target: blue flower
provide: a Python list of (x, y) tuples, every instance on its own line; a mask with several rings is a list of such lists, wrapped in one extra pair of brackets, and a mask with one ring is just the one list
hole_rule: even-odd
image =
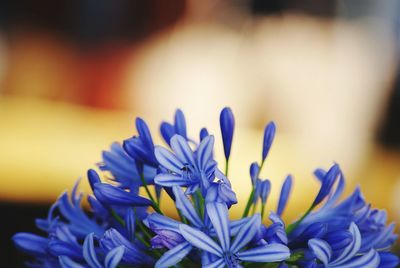
[[(103, 171), (108, 171), (113, 175), (113, 180), (117, 182), (119, 187), (127, 189), (130, 189), (134, 187), (138, 187), (142, 185), (141, 174), (139, 173), (140, 169), (137, 168), (137, 161), (127, 154), (119, 143), (113, 143), (111, 146), (110, 151), (104, 151), (102, 155), (103, 160), (102, 163), (98, 164), (100, 169)], [(145, 165), (142, 167), (143, 171), (143, 175), (147, 184), (149, 185), (154, 184), (154, 176), (156, 175), (157, 169), (149, 165)], [(96, 172), (94, 171), (88, 171), (91, 172)]]
[[(45, 268), (61, 267), (65, 268), (168, 267), (178, 265), (185, 267), (258, 267), (263, 266), (283, 268), (293, 267), (339, 267), (350, 268), (363, 267), (396, 268), (400, 259), (389, 251), (398, 238), (394, 231), (394, 224), (387, 224), (387, 212), (372, 207), (363, 197), (358, 187), (348, 198), (341, 199), (345, 185), (344, 176), (338, 164), (332, 165), (329, 170), (319, 169), (313, 171), (320, 183), (320, 189), (307, 210), (294, 223), (287, 223), (281, 217), (289, 200), (293, 179), (289, 174), (282, 185), (276, 210), (269, 213), (270, 225), (261, 224), (272, 185), (270, 180), (260, 178), (260, 173), (273, 142), (276, 130), (275, 124), (271, 122), (265, 127), (261, 163), (251, 163), (250, 172), (252, 190), (241, 219), (231, 221), (228, 217), (228, 209), (238, 201), (227, 176), (235, 123), (232, 111), (226, 107), (220, 114), (220, 123), (226, 160), (225, 173), (222, 173), (213, 157), (214, 136), (210, 136), (206, 128), (201, 128), (199, 144), (188, 138), (185, 118), (181, 110), (176, 111), (173, 124), (164, 122), (160, 126), (161, 134), (171, 148), (155, 146), (147, 124), (140, 118), (135, 119), (138, 135), (124, 141), (123, 146), (114, 142), (110, 150), (103, 152), (103, 158), (99, 166), (111, 183), (104, 182), (96, 171), (90, 169), (87, 175), (93, 194), (88, 195), (89, 212), (80, 205), (84, 194), (77, 192), (79, 180), (70, 193), (64, 192), (50, 208), (46, 218), (36, 220), (36, 226), (43, 232), (43, 236), (29, 233), (20, 233), (13, 236), (13, 241), (17, 248), (33, 257), (33, 261), (26, 264), (30, 267)], [(163, 214), (163, 191), (173, 201), (179, 215), (179, 221)], [(254, 212), (261, 202), (261, 215)]]
[(230, 182), (222, 172), (216, 169), (215, 174), (218, 179), (216, 182), (211, 182), (210, 186), (207, 191), (205, 199), (206, 202), (220, 202), (225, 203), (229, 209), (232, 205), (237, 203), (236, 193), (232, 190)]
[(269, 243), (278, 243), (286, 245), (288, 244), (288, 238), (285, 229), (285, 224), (278, 214), (271, 212), (269, 216), (270, 221), (271, 220), (272, 224), (267, 227), (263, 226), (262, 227), (262, 238)]
[(335, 255), (330, 246), (327, 242), (321, 239), (315, 238), (309, 240), (308, 243), (309, 247), (314, 254), (317, 259), (323, 263), (325, 267), (330, 268), (338, 267), (343, 268), (360, 267), (364, 267), (375, 268), (379, 267), (380, 259), (379, 255), (374, 249), (370, 249), (366, 254), (360, 254), (361, 242), (361, 235), (356, 224), (351, 222), (349, 230), (353, 238), (352, 242), (337, 255)]
[(120, 233), (116, 229), (111, 228), (105, 232), (103, 237), (99, 241), (100, 245), (104, 251), (108, 251), (112, 250), (117, 247), (124, 246), (124, 254), (122, 258), (122, 262), (133, 265), (154, 265), (154, 259), (146, 254), (139, 246), (131, 242)]
[(147, 125), (143, 119), (137, 117), (136, 122), (136, 127), (139, 135), (125, 140), (123, 143), (123, 147), (128, 154), (136, 161), (138, 165), (142, 166), (147, 165), (154, 167), (158, 167), (158, 163), (155, 158), (154, 153), (154, 145), (150, 131)]
[[(125, 251), (124, 246), (120, 246), (115, 248), (111, 250), (105, 255), (104, 262), (100, 261), (97, 255), (98, 255), (97, 251), (94, 245), (94, 234), (92, 233), (85, 238), (83, 246), (83, 257), (86, 263), (92, 268), (116, 268), (120, 262), (123, 256)], [(59, 257), (59, 261), (62, 268), (81, 268), (86, 267), (79, 263), (66, 256), (63, 255)]]
[(85, 237), (89, 233), (93, 232), (97, 235), (101, 236), (104, 232), (104, 228), (98, 225), (97, 222), (88, 217), (88, 216), (81, 207), (81, 203), (82, 195), (77, 195), (76, 193), (78, 185), (78, 181), (74, 186), (70, 199), (67, 192), (63, 193), (56, 202), (56, 206), (60, 212), (63, 217), (67, 220), (67, 224), (71, 232), (81, 238)]
[(186, 193), (191, 194), (197, 190), (200, 186), (204, 190), (209, 187), (210, 181), (214, 179), (215, 162), (212, 158), (212, 152), (214, 141), (213, 135), (206, 137), (199, 145), (195, 155), (186, 140), (181, 135), (176, 135), (171, 138), (171, 147), (174, 153), (162, 147), (157, 146), (155, 150), (155, 155), (161, 166), (167, 170), (167, 172), (160, 173), (155, 178), (155, 182), (160, 185), (167, 187), (176, 186), (183, 186), (188, 187)]
[(208, 265), (211, 267), (237, 267), (239, 263), (243, 261), (248, 262), (276, 262), (286, 260), (290, 255), (290, 251), (286, 246), (279, 244), (271, 244), (245, 250), (243, 250), (253, 238), (256, 234), (259, 228), (261, 222), (259, 214), (252, 217), (241, 227), (232, 243), (229, 225), (227, 215), (227, 208), (225, 204), (216, 202), (206, 204), (208, 214), (215, 230), (219, 243), (218, 244), (210, 237), (203, 232), (197, 229), (184, 224), (179, 225), (182, 236), (193, 246), (207, 252), (211, 253), (217, 257), (212, 264)]

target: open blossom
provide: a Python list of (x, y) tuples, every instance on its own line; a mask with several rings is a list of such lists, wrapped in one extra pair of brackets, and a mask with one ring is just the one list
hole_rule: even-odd
[[(12, 239), (18, 249), (32, 257), (27, 267), (98, 268), (147, 267), (243, 267), (272, 267), (385, 268), (398, 267), (399, 257), (391, 251), (398, 237), (393, 223), (388, 224), (386, 212), (372, 207), (363, 197), (360, 188), (356, 188), (349, 196), (343, 198), (345, 179), (339, 165), (335, 163), (327, 170), (319, 168), (313, 172), (320, 184), (318, 193), (309, 203), (309, 210), (297, 213), (298, 219), (290, 223), (283, 220), (292, 189), (297, 181), (289, 174), (281, 185), (277, 207), (270, 211), (265, 210), (273, 187), (273, 180), (261, 178), (260, 173), (271, 150), (276, 131), (276, 124), (271, 122), (265, 126), (261, 152), (261, 161), (252, 163), (250, 167), (250, 181), (251, 189), (241, 219), (231, 219), (228, 212), (238, 201), (229, 179), (229, 164), (232, 152), (235, 122), (231, 108), (224, 108), (220, 115), (220, 126), (225, 158), (224, 168), (220, 168), (214, 157), (214, 136), (205, 128), (200, 129), (199, 141), (188, 136), (186, 120), (182, 111), (178, 109), (175, 114), (173, 123), (161, 122), (160, 131), (167, 146), (155, 144), (147, 124), (140, 117), (136, 121), (137, 134), (119, 143), (113, 143), (108, 151), (103, 152), (101, 161), (98, 165), (101, 172), (90, 169), (87, 174), (92, 193), (87, 196), (88, 211), (81, 205), (84, 195), (78, 192), (78, 182), (71, 192), (64, 192), (51, 207), (46, 218), (37, 220), (36, 224), (43, 234), (21, 233), (15, 234)], [(163, 202), (171, 198), (178, 213), (177, 218), (165, 214)]]

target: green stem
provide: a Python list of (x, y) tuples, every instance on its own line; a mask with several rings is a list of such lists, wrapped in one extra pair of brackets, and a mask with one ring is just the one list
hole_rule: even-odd
[(163, 214), (158, 205), (158, 204), (153, 202), (153, 204), (151, 206), (156, 212), (162, 215), (163, 215)]
[(156, 199), (158, 206), (160, 203), (161, 196), (162, 192), (162, 189), (160, 192), (160, 195), (157, 195), (156, 193)]
[(200, 190), (199, 188), (196, 192), (196, 198), (198, 198), (198, 202), (199, 206), (198, 209), (200, 216), (201, 219), (204, 219), (204, 199), (200, 191)]
[(262, 221), (264, 216), (265, 206), (266, 205), (263, 201), (262, 203), (261, 206), (261, 221)]
[[(141, 221), (137, 220), (136, 222), (141, 231), (148, 240), (150, 240), (152, 239), (152, 235), (148, 232), (147, 228)], [(139, 236), (136, 237), (146, 246), (149, 247), (151, 246), (149, 242), (146, 241), (146, 240)], [(154, 250), (153, 252), (157, 257), (161, 257), (163, 255), (158, 250)]]
[(148, 187), (147, 188), (147, 183), (145, 179), (143, 173), (141, 176), (141, 180), (144, 187), (149, 198), (150, 198), (153, 203), (156, 203), (154, 198), (151, 193)]
[(142, 237), (137, 233), (136, 232), (135, 237), (141, 242), (143, 242), (141, 243), (147, 247), (150, 247), (150, 243), (148, 242)]
[(229, 159), (226, 159), (225, 166), (225, 176), (228, 177), (229, 163)]
[(116, 210), (111, 209), (110, 211), (112, 216), (116, 219), (118, 223), (119, 223), (123, 226), (125, 226), (125, 221), (114, 211)]
[[(252, 190), (249, 196), (245, 209), (243, 213), (242, 218), (247, 217), (250, 211), (250, 209), (253, 203), (253, 200), (255, 192), (255, 185), (252, 185)], [(256, 177), (259, 177), (259, 175), (264, 164), (264, 160), (262, 160)]]
[(251, 215), (254, 215), (257, 207), (257, 203), (256, 203), (252, 206)]
[(151, 205), (154, 210), (160, 214), (164, 215), (163, 214), (160, 209), (159, 206), (158, 202), (156, 202), (156, 201), (152, 195), (147, 185), (147, 183), (144, 177), (144, 174), (141, 174), (141, 180), (146, 192), (148, 196), (152, 202), (152, 205)]
[(315, 207), (316, 206), (311, 206), (304, 214), (299, 220), (289, 225), (286, 230), (287, 235), (288, 235), (296, 229), (305, 218)]
[(177, 209), (178, 214), (180, 218), (183, 223), (188, 224), (188, 223), (187, 219), (183, 216), (179, 209)]
[(261, 162), (257, 176), (257, 178), (260, 174), (265, 162), (265, 160), (262, 160)]
[(254, 196), (254, 186), (249, 196), (245, 209), (243, 213), (242, 218), (247, 217), (249, 213), (250, 209), (251, 206), (253, 202), (252, 203)]
[(148, 232), (147, 228), (141, 221), (137, 220), (137, 224), (140, 229), (148, 240), (149, 238), (149, 241), (152, 237), (152, 235)]

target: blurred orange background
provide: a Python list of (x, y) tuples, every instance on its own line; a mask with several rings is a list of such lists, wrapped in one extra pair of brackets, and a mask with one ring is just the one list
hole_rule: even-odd
[[(61, 1), (60, 5), (50, 1), (5, 3), (1, 8), (0, 55), (0, 198), (1, 202), (42, 203), (50, 204), (64, 189), (71, 189), (75, 181), (101, 160), (101, 153), (114, 141), (120, 141), (134, 134), (134, 118), (139, 115), (146, 120), (156, 134), (161, 120), (171, 120), (175, 109), (182, 108), (186, 114), (190, 133), (195, 138), (201, 126), (207, 126), (217, 137), (217, 159), (224, 163), (218, 124), (219, 111), (225, 106), (231, 106), (236, 116), (236, 124), (230, 177), (239, 199), (239, 204), (231, 210), (235, 217), (242, 210), (250, 188), (248, 169), (250, 163), (260, 159), (263, 126), (272, 119), (278, 126), (277, 136), (262, 176), (272, 179), (273, 187), (269, 209), (275, 207), (282, 181), (289, 172), (295, 176), (293, 195), (285, 215), (291, 220), (308, 207), (318, 186), (311, 174), (316, 167), (327, 167), (337, 161), (342, 167), (348, 179), (347, 194), (360, 184), (366, 198), (377, 208), (387, 208), (391, 220), (398, 222), (400, 218), (400, 141), (399, 122), (400, 116), (399, 43), (399, 5), (395, 0), (382, 3), (351, 1), (214, 1), (176, 0), (168, 3), (152, 0), (145, 3), (138, 1)], [(81, 190), (89, 190), (84, 181)]]

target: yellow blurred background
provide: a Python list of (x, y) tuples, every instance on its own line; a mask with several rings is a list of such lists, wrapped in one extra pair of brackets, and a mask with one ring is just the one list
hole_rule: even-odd
[[(377, 4), (371, 1), (327, 1), (214, 1), (177, 0), (167, 3), (153, 0), (145, 3), (138, 1), (61, 1), (60, 5), (48, 1), (4, 3), (0, 7), (0, 168), (0, 201), (7, 203), (51, 203), (64, 189), (71, 189), (75, 181), (101, 160), (101, 151), (106, 150), (113, 141), (120, 141), (134, 134), (134, 117), (141, 116), (148, 122), (158, 143), (158, 125), (163, 120), (172, 120), (175, 108), (182, 108), (186, 115), (190, 134), (196, 138), (200, 127), (207, 126), (217, 137), (217, 159), (224, 163), (218, 123), (219, 111), (225, 106), (231, 106), (236, 116), (236, 129), (232, 154), (230, 178), (240, 203), (231, 210), (235, 217), (242, 209), (250, 189), (249, 164), (260, 159), (263, 126), (272, 119), (278, 126), (277, 136), (262, 176), (272, 180), (273, 188), (268, 208), (274, 209), (283, 178), (289, 173), (295, 176), (293, 195), (285, 216), (291, 220), (308, 207), (318, 189), (311, 172), (318, 167), (328, 168), (334, 161), (341, 165), (348, 181), (347, 195), (359, 184), (366, 198), (376, 207), (388, 209), (391, 221), (400, 221), (400, 133), (399, 24), (400, 6), (395, 0)], [(86, 181), (82, 179), (82, 190), (89, 190)]]

